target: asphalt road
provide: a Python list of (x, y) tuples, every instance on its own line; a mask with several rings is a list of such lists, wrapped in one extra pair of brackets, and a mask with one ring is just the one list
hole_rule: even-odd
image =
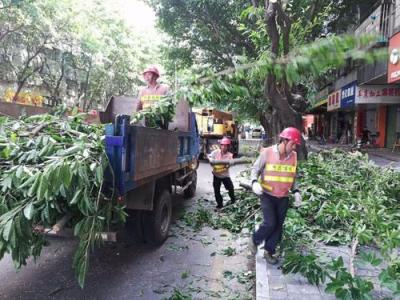
[[(248, 236), (235, 236), (223, 231), (206, 228), (197, 233), (183, 225), (176, 217), (199, 207), (204, 207), (212, 212), (215, 205), (213, 198), (211, 170), (209, 165), (203, 162), (198, 169), (198, 189), (195, 197), (186, 201), (180, 196), (174, 196), (174, 221), (169, 239), (159, 248), (152, 248), (146, 245), (127, 240), (117, 243), (108, 243), (97, 249), (91, 256), (89, 273), (83, 291), (78, 285), (72, 267), (72, 259), (78, 242), (70, 238), (50, 238), (49, 243), (36, 263), (32, 260), (17, 273), (14, 268), (10, 256), (5, 256), (0, 262), (0, 299), (133, 299), (167, 299), (175, 292), (181, 292), (195, 299), (251, 299), (253, 295), (251, 284), (241, 284), (231, 276), (225, 276), (227, 271), (238, 274), (251, 270), (252, 258), (248, 249)], [(237, 248), (237, 254), (231, 257), (221, 256), (221, 249), (228, 246)], [(244, 166), (236, 166), (231, 169), (235, 175)], [(239, 183), (235, 182), (237, 188)]]

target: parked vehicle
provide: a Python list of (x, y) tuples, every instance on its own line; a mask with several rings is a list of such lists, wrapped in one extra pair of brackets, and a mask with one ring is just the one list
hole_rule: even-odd
[(262, 137), (262, 129), (260, 128), (256, 128), (252, 130), (251, 138), (256, 139), (261, 139)]
[(156, 245), (161, 244), (167, 238), (171, 222), (172, 211), (171, 194), (177, 191), (178, 186), (187, 198), (194, 196), (197, 184), (197, 173), (199, 150), (199, 136), (196, 123), (196, 118), (194, 113), (180, 111), (177, 115), (185, 120), (177, 120), (178, 130), (166, 130), (130, 125), (130, 116), (121, 114), (134, 110), (135, 99), (124, 97), (114, 97), (108, 104), (105, 112), (100, 112), (100, 119), (103, 123), (114, 122), (106, 125), (105, 140), (106, 152), (111, 164), (113, 177), (110, 172), (105, 175), (109, 184), (115, 183), (118, 198), (134, 216), (136, 225), (135, 232), (140, 235), (143, 240)]
[(239, 146), (238, 135), (238, 129), (237, 125), (234, 120), (232, 113), (220, 111), (215, 109), (209, 108), (192, 109), (196, 114), (196, 118), (200, 134), (200, 155), (205, 158), (214, 150), (219, 147), (217, 142), (225, 136), (230, 137), (231, 141), (231, 145), (230, 150), (235, 156), (238, 155)]

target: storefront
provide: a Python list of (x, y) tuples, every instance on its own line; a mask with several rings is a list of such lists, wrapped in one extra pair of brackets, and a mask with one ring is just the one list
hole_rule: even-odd
[[(389, 51), (388, 72), (388, 76), (387, 80), (389, 84), (400, 84), (400, 32), (395, 34), (390, 38), (389, 43)], [(392, 104), (387, 106), (387, 116), (386, 139), (385, 147), (391, 148), (396, 141), (396, 140), (400, 138), (400, 98), (398, 95), (397, 99), (397, 103)]]
[(311, 114), (314, 116), (312, 124), (307, 124), (307, 128), (305, 128), (306, 132), (310, 139), (311, 138), (320, 137), (321, 132), (323, 132), (323, 128), (324, 120), (326, 119), (327, 111), (327, 100), (326, 98), (316, 102), (313, 106), (309, 111), (309, 114)]
[(338, 132), (337, 134), (338, 138), (338, 142), (342, 144), (350, 144), (354, 142), (355, 114), (355, 96), (357, 88), (357, 83), (358, 82), (354, 81), (346, 85), (341, 88), (341, 101), (340, 108), (338, 112)]
[(399, 129), (397, 129), (398, 110), (400, 103), (400, 88), (392, 85), (366, 85), (358, 87), (355, 102), (357, 106), (357, 135), (361, 136), (363, 131), (369, 130), (372, 140), (378, 147), (391, 147)]

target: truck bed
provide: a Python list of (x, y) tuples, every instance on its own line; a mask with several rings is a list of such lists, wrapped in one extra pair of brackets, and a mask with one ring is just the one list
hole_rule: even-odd
[(189, 120), (189, 132), (164, 130), (144, 127), (129, 124), (130, 120), (129, 116), (117, 116), (115, 124), (106, 124), (106, 135), (105, 139), (106, 151), (113, 171), (106, 174), (110, 182), (112, 173), (114, 173), (115, 182), (119, 195), (123, 195), (139, 186), (156, 178), (180, 169), (198, 159), (199, 150), (199, 141), (194, 114), (190, 113)]

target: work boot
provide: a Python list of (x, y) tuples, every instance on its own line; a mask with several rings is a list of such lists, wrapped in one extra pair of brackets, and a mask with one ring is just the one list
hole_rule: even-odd
[(216, 206), (214, 210), (216, 212), (222, 211), (221, 210), (223, 207), (224, 206), (220, 204)]
[(229, 205), (233, 205), (235, 202), (235, 200), (231, 200), (226, 204)]
[(263, 255), (267, 262), (272, 265), (276, 265), (278, 263), (278, 259), (272, 254), (266, 250), (264, 250), (264, 255)]

